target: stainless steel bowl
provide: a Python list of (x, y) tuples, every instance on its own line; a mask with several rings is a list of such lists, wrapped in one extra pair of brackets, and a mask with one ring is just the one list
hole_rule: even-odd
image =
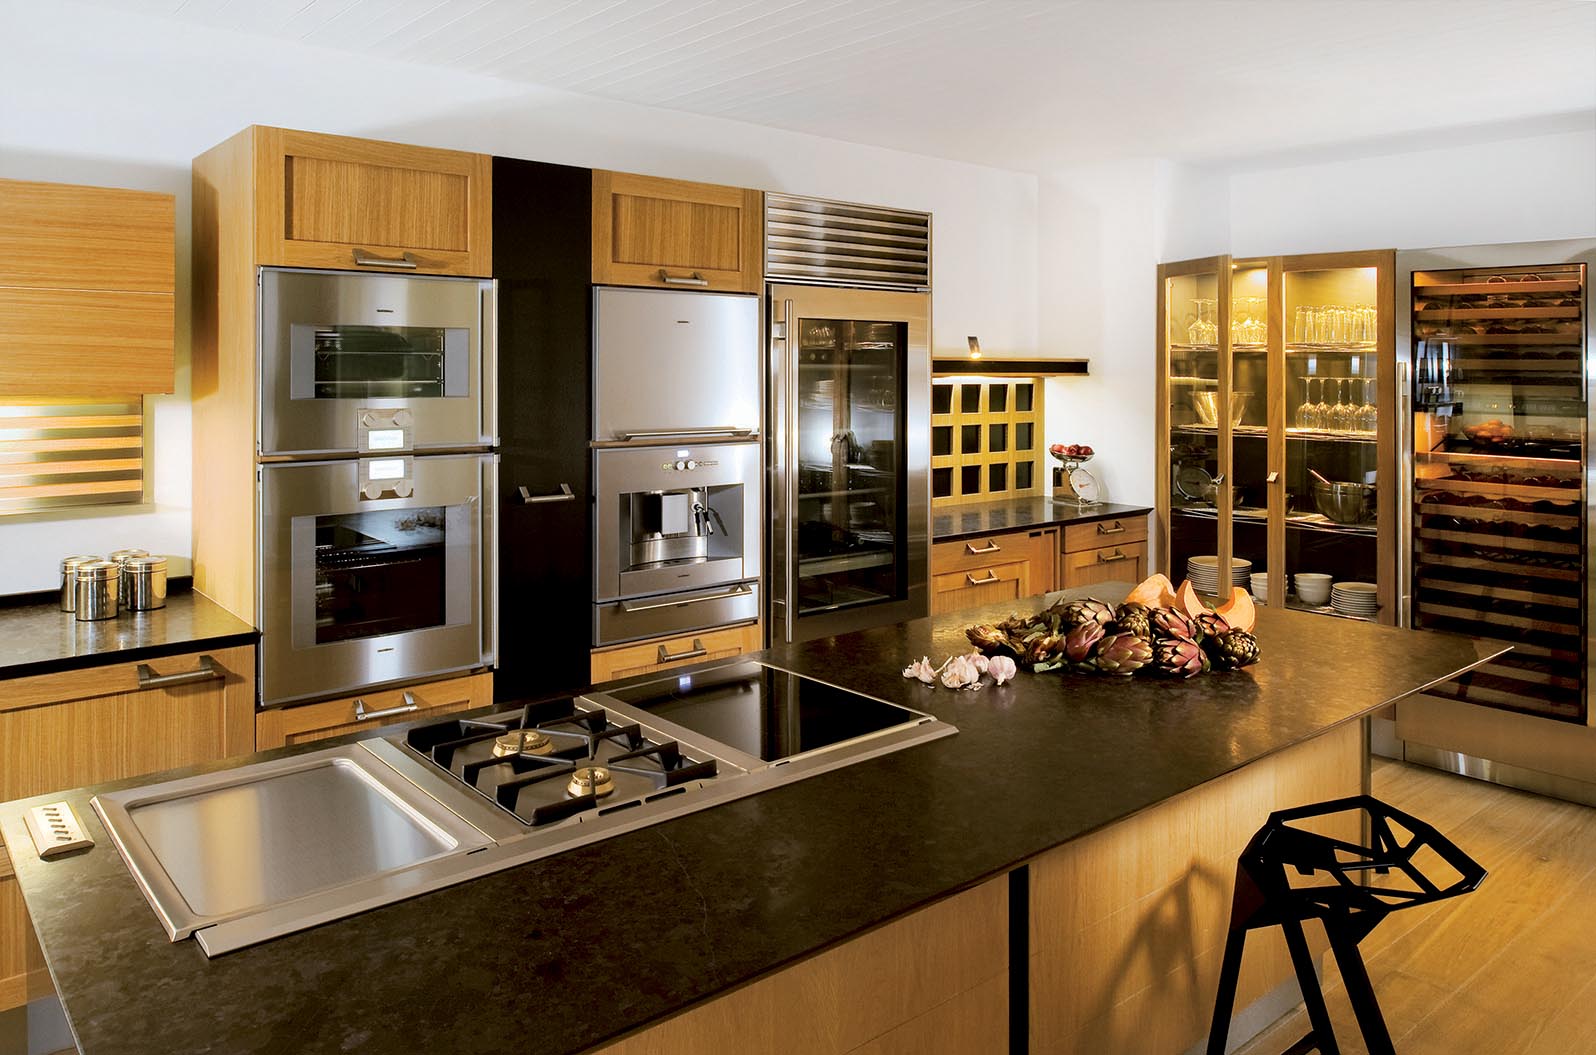
[[(1218, 408), (1218, 392), (1214, 390), (1191, 392), (1192, 404), (1202, 425), (1212, 427), (1217, 425), (1219, 419)], [(1230, 424), (1234, 427), (1242, 422), (1249, 392), (1232, 391), (1229, 398)]]
[(1355, 524), (1371, 519), (1376, 485), (1349, 482), (1313, 483), (1313, 494), (1318, 511), (1332, 521), (1339, 524)]

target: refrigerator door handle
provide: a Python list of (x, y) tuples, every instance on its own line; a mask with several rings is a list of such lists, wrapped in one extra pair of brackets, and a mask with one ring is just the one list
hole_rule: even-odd
[(782, 591), (785, 641), (792, 642), (796, 640), (797, 579), (796, 524), (799, 485), (797, 395), (798, 382), (797, 329), (793, 300), (787, 298), (783, 303), (781, 350), (783, 357), (783, 424), (784, 462), (783, 571), (784, 579)]

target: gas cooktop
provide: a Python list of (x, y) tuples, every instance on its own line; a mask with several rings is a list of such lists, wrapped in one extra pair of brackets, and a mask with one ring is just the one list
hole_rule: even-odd
[[(533, 860), (957, 732), (931, 716), (754, 661), (738, 661), (603, 692), (531, 704), (482, 717), (418, 723), (402, 733), (95, 797), (95, 807), (172, 941), (191, 936), (212, 956)], [(222, 854), (206, 831), (258, 831), (260, 854)], [(319, 800), (324, 809), (286, 808)]]

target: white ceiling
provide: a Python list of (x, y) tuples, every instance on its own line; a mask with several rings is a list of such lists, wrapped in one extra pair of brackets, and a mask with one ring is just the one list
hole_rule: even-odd
[(1019, 170), (1045, 171), (1081, 162), (1137, 155), (1208, 164), (1447, 129), (1534, 127), (1552, 117), (1596, 110), (1596, 2), (1587, 0), (726, 0), (100, 0), (103, 4), (246, 33), (450, 68), (589, 94)]

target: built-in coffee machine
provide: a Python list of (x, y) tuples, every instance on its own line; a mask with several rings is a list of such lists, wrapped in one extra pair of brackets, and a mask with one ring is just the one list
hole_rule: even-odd
[(756, 621), (760, 611), (762, 464), (758, 427), (762, 405), (758, 300), (748, 295), (599, 287), (594, 300), (594, 644), (598, 646)]

